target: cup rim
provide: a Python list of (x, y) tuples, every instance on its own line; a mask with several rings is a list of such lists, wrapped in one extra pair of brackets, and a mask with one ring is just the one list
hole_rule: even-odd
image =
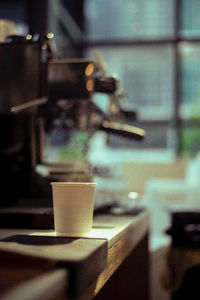
[(52, 186), (55, 185), (53, 186), (58, 185), (72, 185), (76, 186), (81, 185), (85, 186), (87, 185), (92, 186), (96, 186), (97, 184), (98, 183), (90, 182), (52, 182), (50, 183)]

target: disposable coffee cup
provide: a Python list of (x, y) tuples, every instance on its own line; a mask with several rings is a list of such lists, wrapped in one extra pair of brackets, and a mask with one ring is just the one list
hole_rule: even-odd
[(54, 224), (56, 235), (69, 236), (86, 236), (92, 229), (93, 218), (94, 204), (95, 195), (96, 183), (74, 182), (52, 182), (53, 207), (54, 215)]

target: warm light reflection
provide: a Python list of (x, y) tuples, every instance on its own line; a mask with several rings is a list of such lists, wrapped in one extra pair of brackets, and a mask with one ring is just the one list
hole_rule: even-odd
[(130, 199), (134, 199), (134, 200), (138, 198), (139, 197), (139, 193), (137, 192), (129, 192), (128, 195), (129, 200)]
[(26, 39), (29, 40), (33, 39), (32, 38), (32, 36), (33, 35), (30, 34), (26, 35)]
[(94, 70), (94, 65), (91, 63), (89, 63), (86, 68), (85, 71), (85, 75), (88, 76), (92, 75), (92, 74)]
[(87, 91), (91, 92), (92, 90), (93, 92), (93, 85), (94, 87), (93, 82), (93, 80), (91, 79), (86, 82), (86, 87)]
[(52, 39), (54, 36), (55, 35), (51, 32), (50, 31), (47, 35), (48, 40), (49, 39)]
[[(64, 234), (59, 234), (60, 236), (73, 237), (85, 237), (94, 239), (96, 238), (105, 239), (110, 241), (116, 238), (117, 237), (124, 231), (128, 224), (129, 224), (133, 221), (127, 219), (126, 223), (121, 223), (121, 224), (117, 226), (109, 221), (110, 222), (100, 221), (98, 223), (94, 221), (92, 229), (90, 232), (82, 234), (70, 234), (68, 233)], [(28, 233), (32, 236), (49, 236), (54, 237), (58, 236), (56, 232), (53, 230), (46, 230), (44, 231), (33, 231)]]

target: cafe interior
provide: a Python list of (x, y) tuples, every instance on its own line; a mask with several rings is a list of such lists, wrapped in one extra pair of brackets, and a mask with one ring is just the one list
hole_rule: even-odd
[[(100, 299), (169, 300), (200, 299), (200, 126), (200, 2), (196, 0), (56, 0), (0, 0), (0, 192), (0, 300), (29, 300)], [(96, 183), (92, 212), (92, 225), (87, 234), (58, 232), (55, 227), (55, 205), (52, 193), (52, 183)], [(75, 208), (74, 212), (85, 209)]]

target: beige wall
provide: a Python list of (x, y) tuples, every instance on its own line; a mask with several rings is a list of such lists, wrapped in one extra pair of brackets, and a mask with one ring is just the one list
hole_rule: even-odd
[(14, 22), (10, 20), (0, 19), (0, 42), (4, 42), (7, 36), (10, 35), (14, 35), (18, 33), (18, 30)]
[(134, 191), (141, 193), (143, 193), (145, 184), (149, 179), (156, 178), (171, 178), (180, 179), (184, 178), (185, 174), (186, 166), (187, 161), (179, 159), (173, 163), (148, 163), (150, 162), (143, 163), (139, 162), (123, 163), (122, 167), (125, 179), (127, 180), (128, 184), (129, 190)]

